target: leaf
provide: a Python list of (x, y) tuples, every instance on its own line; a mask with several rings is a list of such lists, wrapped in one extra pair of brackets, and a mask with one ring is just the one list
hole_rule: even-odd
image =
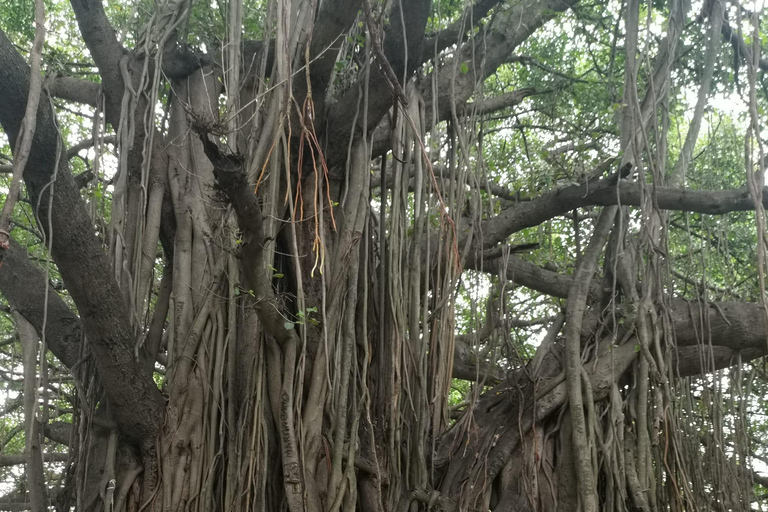
[(463, 75), (464, 74), (468, 73), (469, 69), (467, 62), (462, 62), (460, 67), (460, 71)]
[(294, 329), (295, 325), (293, 322), (287, 321), (284, 324), (284, 326), (286, 330), (292, 330)]
[(638, 344), (637, 343), (634, 347), (634, 351), (637, 353), (639, 353), (641, 350), (641, 346)]
[(278, 273), (274, 274), (274, 277), (277, 278), (283, 278), (284, 276), (284, 274), (282, 273)]

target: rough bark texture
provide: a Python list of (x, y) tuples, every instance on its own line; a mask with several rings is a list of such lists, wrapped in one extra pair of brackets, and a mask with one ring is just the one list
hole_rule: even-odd
[[(507, 2), (477, 0), (435, 34), (425, 34), (437, 7), (427, 0), (382, 3), (354, 0), (270, 2), (264, 41), (242, 41), (238, 30), (244, 2), (227, 3), (229, 27), (208, 53), (182, 45), (191, 2), (158, 3), (137, 35), (137, 48), (124, 48), (100, 0), (71, 0), (78, 26), (101, 79), (100, 86), (64, 77), (49, 77), (23, 182), (35, 217), (68, 295), (59, 295), (41, 269), (13, 239), (0, 272), (0, 291), (18, 316), (25, 318), (72, 375), (72, 419), (47, 422), (41, 430), (49, 440), (68, 445), (70, 457), (54, 453), (38, 458), (41, 446), (28, 442), (28, 456), (2, 455), (0, 465), (36, 462), (28, 481), (39, 489), (43, 460), (70, 461), (60, 493), (48, 495), (64, 510), (120, 512), (193, 510), (388, 511), (680, 510), (710, 507), (702, 493), (716, 488), (725, 511), (754, 498), (747, 462), (746, 402), (738, 403), (747, 363), (768, 354), (763, 304), (679, 298), (669, 276), (668, 211), (722, 216), (759, 207), (745, 190), (695, 190), (665, 176), (670, 90), (685, 6), (673, 1), (662, 40), (648, 47), (652, 81), (637, 75), (640, 45), (615, 31), (609, 72), (613, 73), (615, 46), (628, 50), (626, 75), (645, 95), (628, 86), (617, 122), (626, 153), (606, 159), (600, 141), (563, 143), (540, 160), (569, 170), (570, 184), (524, 194), (489, 179), (484, 145), (488, 116), (504, 116), (543, 91), (526, 86), (485, 98), (483, 83), (505, 64), (536, 65), (535, 58), (513, 55), (543, 26), (578, 3), (558, 0)], [(29, 66), (0, 30), (0, 124), (15, 149), (29, 86)], [(119, 161), (106, 214), (90, 194), (98, 172), (72, 177), (68, 158), (99, 143), (111, 124)], [(106, 103), (89, 139), (67, 151), (57, 131), (50, 97), (100, 108), (99, 93)], [(521, 253), (538, 250), (559, 217), (567, 217), (574, 245), (541, 268)], [(728, 368), (731, 424), (722, 419), (723, 390), (714, 383), (714, 398), (679, 387), (680, 379)], [(549, 327), (534, 357), (512, 330)], [(36, 361), (26, 351), (25, 411), (31, 421), (37, 393), (29, 373)], [(703, 418), (722, 427), (712, 439), (680, 435)], [(454, 379), (465, 379), (462, 404), (448, 407)], [(738, 48), (747, 48), (726, 23), (721, 30)], [(591, 163), (591, 171), (567, 159), (572, 150)], [(63, 390), (42, 379), (44, 396)], [(536, 318), (519, 316), (527, 308), (547, 310)], [(27, 435), (36, 437), (36, 422), (27, 422)], [(486, 300), (484, 312), (475, 311), (478, 296)], [(637, 23), (639, 3), (626, 15)], [(724, 423), (735, 434), (724, 441)]]

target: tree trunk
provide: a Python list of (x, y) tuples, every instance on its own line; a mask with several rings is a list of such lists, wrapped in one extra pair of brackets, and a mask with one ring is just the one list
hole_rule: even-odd
[[(107, 230), (96, 235), (93, 224), (106, 225), (106, 212), (86, 209), (67, 160), (48, 95), (41, 101), (32, 153), (24, 176), (29, 198), (78, 315), (47, 286), (48, 278), (12, 239), (0, 275), (0, 290), (14, 308), (24, 343), (27, 471), (32, 510), (44, 509), (45, 488), (35, 400), (36, 333), (76, 378), (77, 400), (69, 430), (69, 465), (56, 501), (61, 510), (123, 512), (207, 510), (372, 511), (465, 511), (680, 510), (710, 505), (707, 491), (716, 485), (718, 507), (747, 510), (753, 497), (743, 438), (738, 453), (726, 447), (716, 397), (695, 397), (720, 425), (719, 436), (700, 441), (691, 431), (696, 412), (681, 397), (681, 379), (749, 362), (767, 353), (762, 304), (680, 300), (665, 280), (667, 209), (716, 214), (756, 208), (742, 191), (699, 191), (668, 187), (655, 163), (667, 158), (646, 139), (658, 116), (668, 125), (658, 105), (671, 86), (670, 66), (686, 13), (674, 2), (644, 98), (637, 97), (637, 2), (627, 6), (626, 82), (620, 132), (623, 154), (595, 164), (593, 175), (523, 202), (487, 183), (483, 133), (473, 115), (516, 105), (532, 91), (485, 100), (480, 86), (534, 31), (576, 2), (513, 2), (496, 11), (498, 2), (477, 1), (466, 14), (494, 18), (480, 32), (454, 26), (427, 40), (432, 3), (425, 0), (371, 6), (369, 1), (269, 2), (265, 41), (241, 44), (242, 2), (230, 2), (222, 57), (185, 49), (178, 39), (192, 3), (159, 4), (130, 53), (118, 39), (99, 0), (72, 0), (79, 27), (102, 80), (104, 118), (93, 132), (113, 128), (119, 149)], [(577, 246), (572, 275), (559, 274), (510, 255), (509, 236), (552, 219), (587, 206), (603, 207), (584, 254)], [(568, 301), (551, 304), (542, 320), (550, 329), (535, 355), (514, 353), (497, 363), (492, 355), (496, 338), (512, 353), (510, 297), (518, 284)], [(13, 101), (0, 100), (0, 120), (13, 148), (18, 137), (31, 72), (6, 35), (0, 32), (0, 87)], [(456, 376), (471, 383), (460, 412), (451, 409), (449, 399)], [(633, 243), (628, 206), (639, 208), (642, 248)], [(474, 301), (487, 288), (486, 320), (479, 319)], [(424, 54), (446, 50), (450, 33), (458, 45), (438, 58)], [(719, 467), (703, 467), (704, 444)], [(9, 273), (38, 284), (26, 291)], [(164, 113), (158, 106), (165, 86), (169, 91)], [(457, 311), (473, 309), (470, 322)], [(482, 58), (473, 55), (482, 40)]]

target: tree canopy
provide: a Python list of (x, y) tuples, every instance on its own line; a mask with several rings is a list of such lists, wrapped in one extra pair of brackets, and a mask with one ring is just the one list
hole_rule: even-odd
[(680, 0), (227, 0), (211, 2), (73, 0), (66, 2), (0, 0), (0, 413), (0, 510), (159, 511), (607, 511), (756, 510), (768, 496), (767, 372), (768, 324), (764, 119), (768, 101), (764, 5), (715, 0), (693, 3)]

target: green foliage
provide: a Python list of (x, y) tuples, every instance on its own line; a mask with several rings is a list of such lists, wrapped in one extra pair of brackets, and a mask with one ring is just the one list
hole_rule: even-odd
[[(525, 42), (485, 83), (473, 100), (477, 102), (529, 87), (538, 92), (520, 104), (479, 117), (464, 158), (477, 181), (507, 188), (521, 201), (535, 198), (557, 188), (580, 182), (602, 161), (617, 154), (624, 79), (623, 30), (619, 0), (582, 4), (553, 20)], [(699, 298), (758, 301), (754, 213), (748, 212), (718, 216), (672, 212), (661, 249), (667, 257), (669, 274), (663, 283), (672, 294), (694, 300)], [(696, 190), (731, 190), (745, 186), (744, 137), (748, 118), (731, 107), (739, 100), (730, 49), (724, 48), (718, 60), (710, 103), (684, 184)], [(531, 320), (560, 312), (564, 301), (501, 281), (497, 275), (465, 271), (457, 288), (454, 320), (457, 335), (477, 333), (488, 320), (487, 309), (504, 311), (507, 316)], [(572, 213), (583, 217), (576, 232), (572, 218), (558, 217), (512, 235), (511, 244), (538, 243), (538, 248), (520, 256), (536, 265), (570, 275), (592, 232), (596, 208), (584, 208)], [(684, 32), (675, 64), (675, 82), (683, 85), (670, 91), (667, 153), (660, 159), (669, 174), (682, 148), (701, 77), (703, 47), (701, 26), (692, 23)], [(98, 82), (97, 71), (82, 41), (69, 4), (50, 1), (46, 4), (49, 32), (43, 56), (46, 74), (75, 76)], [(542, 336), (542, 325), (499, 329), (473, 347), (501, 371), (529, 363)], [(194, 3), (188, 19), (181, 27), (180, 41), (220, 55), (227, 26), (227, 3)], [(106, 246), (117, 158), (107, 147), (102, 158), (103, 175), (81, 191), (85, 200), (95, 206), (94, 229)], [(106, 1), (105, 10), (126, 46), (132, 48), (157, 6), (152, 0)], [(366, 47), (365, 25), (359, 20), (342, 40), (343, 46), (334, 67), (336, 92), (347, 89), (358, 77)], [(3, 29), (23, 51), (28, 51), (33, 35), (33, 3), (27, 0), (0, 0)], [(14, 213), (12, 235), (41, 264), (51, 259), (28, 201), (21, 202)], [(61, 136), (68, 146), (92, 136), (93, 109), (56, 100)], [(268, 1), (254, 0), (244, 2), (243, 38), (257, 40), (273, 37), (273, 28), (267, 27)], [(641, 19), (653, 22), (641, 36), (641, 47), (656, 51), (667, 14), (667, 2), (657, 1), (641, 5)], [(749, 408), (754, 417), (749, 432), (756, 438), (765, 439), (768, 423), (759, 411), (766, 411), (767, 380), (757, 366)], [(431, 35), (459, 20), (469, 3), (461, 0), (435, 0), (426, 30)], [(10, 438), (2, 452), (21, 453), (24, 445), (24, 434), (9, 437), (23, 419), (18, 412), (0, 416), (0, 439)], [(319, 324), (317, 306), (285, 316), (284, 328), (288, 330)], [(494, 197), (484, 190), (479, 195), (484, 220), (514, 203), (508, 198)], [(477, 385), (453, 378), (449, 396), (450, 407), (464, 403)], [(93, 170), (93, 151), (83, 151), (69, 162), (74, 175)], [(446, 146), (446, 125), (442, 122), (429, 137), (429, 149), (438, 155)], [(0, 367), (17, 371), (19, 349), (13, 344), (0, 354)], [(70, 383), (60, 383), (61, 395), (51, 398), (50, 406), (69, 410), (67, 396), (76, 393)], [(650, 86), (648, 62), (640, 62), (637, 91), (641, 97)], [(629, 220), (629, 237), (637, 237), (644, 219), (635, 208)], [(428, 225), (435, 229), (443, 227), (442, 209), (428, 209)], [(6, 138), (0, 134), (0, 165), (9, 164), (11, 152)], [(8, 315), (0, 313), (0, 333), (10, 337), (14, 327)], [(1, 385), (6, 397), (13, 397), (21, 387), (12, 378)], [(471, 62), (455, 60), (459, 75), (466, 75), (475, 69)], [(0, 205), (10, 184), (8, 175), (0, 175)], [(271, 267), (273, 281), (284, 283), (291, 277)], [(699, 393), (695, 407), (702, 416), (709, 406)], [(409, 219), (413, 219), (413, 195), (401, 212)], [(62, 283), (56, 265), (50, 265), (50, 282)], [(760, 115), (765, 112), (765, 86), (761, 92)], [(0, 470), (0, 480), (14, 478), (9, 470)], [(162, 388), (165, 377), (155, 372), (154, 381)], [(235, 293), (255, 295), (252, 290), (237, 288)], [(652, 138), (650, 146), (656, 151), (662, 144)], [(155, 292), (162, 269), (156, 266)], [(412, 237), (413, 227), (409, 221), (405, 234)], [(65, 289), (60, 295), (74, 307)], [(759, 446), (758, 453), (768, 458), (768, 451)], [(743, 91), (746, 71), (739, 77)], [(490, 23), (492, 16), (474, 23)], [(154, 309), (156, 292), (149, 303)], [(430, 61), (424, 69), (439, 65)], [(457, 218), (466, 211), (452, 212)]]
[(467, 396), (471, 389), (471, 384), (467, 381), (459, 379), (452, 379), (450, 393), (448, 402), (450, 406), (456, 406), (462, 403), (466, 400)]

